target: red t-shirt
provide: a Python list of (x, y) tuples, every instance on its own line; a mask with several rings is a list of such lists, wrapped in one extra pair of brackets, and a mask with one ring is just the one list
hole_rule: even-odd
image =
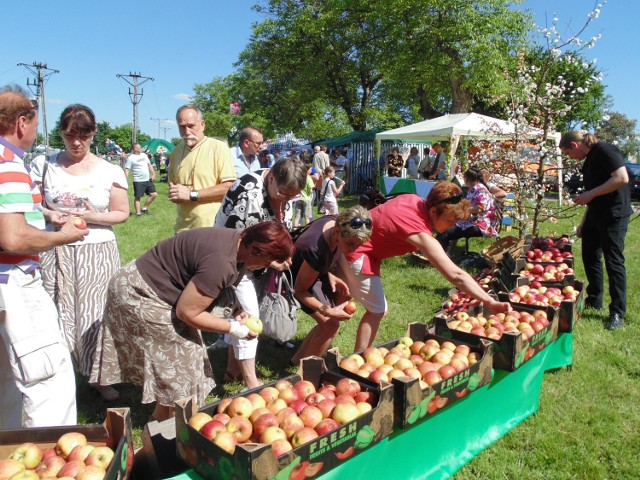
[(425, 201), (420, 196), (413, 194), (402, 194), (374, 208), (370, 212), (372, 217), (373, 227), (372, 234), (369, 240), (363, 244), (353, 253), (345, 256), (351, 264), (364, 255), (364, 261), (361, 274), (380, 276), (380, 268), (382, 260), (416, 251), (416, 247), (406, 241), (407, 237), (424, 232), (431, 235), (432, 227), (428, 219)]

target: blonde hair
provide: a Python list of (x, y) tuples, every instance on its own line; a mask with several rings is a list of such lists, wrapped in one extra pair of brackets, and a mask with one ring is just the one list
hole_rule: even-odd
[(355, 228), (350, 225), (351, 220), (355, 218), (359, 218), (363, 220), (371, 220), (370, 212), (361, 206), (357, 205), (349, 208), (338, 215), (335, 221), (340, 233), (343, 238), (347, 238), (356, 237), (364, 243), (368, 240), (372, 232), (372, 228), (363, 227)]
[(583, 143), (590, 148), (594, 146), (598, 141), (597, 137), (593, 134), (587, 132), (581, 131), (569, 131), (562, 135), (558, 146), (562, 149), (571, 147), (571, 143)]

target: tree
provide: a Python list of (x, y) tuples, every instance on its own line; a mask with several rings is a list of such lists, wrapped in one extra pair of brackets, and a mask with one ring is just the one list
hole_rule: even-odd
[(96, 148), (98, 153), (107, 153), (107, 147), (105, 143), (110, 136), (111, 128), (108, 122), (104, 121), (97, 124), (97, 129), (96, 134), (94, 137), (94, 144)]
[(612, 112), (607, 116), (605, 116), (596, 131), (596, 135), (600, 139), (617, 145), (625, 156), (629, 156), (638, 157), (640, 146), (636, 133), (635, 134), (637, 121), (629, 119), (622, 113)]

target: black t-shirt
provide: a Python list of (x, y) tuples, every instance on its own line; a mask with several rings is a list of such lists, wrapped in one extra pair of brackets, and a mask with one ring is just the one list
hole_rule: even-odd
[[(605, 142), (598, 142), (591, 149), (587, 155), (582, 169), (585, 191), (598, 187), (610, 179), (612, 173), (625, 165), (623, 155), (616, 146)], [(617, 218), (631, 215), (633, 211), (631, 207), (629, 187), (625, 186), (607, 194), (596, 197), (588, 204), (588, 213), (589, 217), (606, 218)]]

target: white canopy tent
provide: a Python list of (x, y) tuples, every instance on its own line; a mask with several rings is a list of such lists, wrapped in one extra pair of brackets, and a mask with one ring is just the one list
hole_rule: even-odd
[[(415, 141), (445, 141), (450, 142), (451, 147), (449, 155), (453, 158), (462, 137), (491, 140), (510, 139), (516, 132), (516, 127), (512, 122), (474, 113), (464, 113), (460, 114), (448, 114), (443, 116), (390, 130), (376, 134), (376, 142), (384, 140)], [(539, 137), (543, 134), (542, 130), (536, 129), (517, 133), (523, 137), (528, 138)], [(560, 138), (560, 133), (554, 132), (550, 137), (558, 145)], [(558, 167), (561, 167), (561, 158), (559, 161)], [(561, 183), (561, 174), (558, 179)], [(450, 163), (450, 168), (454, 167)]]

